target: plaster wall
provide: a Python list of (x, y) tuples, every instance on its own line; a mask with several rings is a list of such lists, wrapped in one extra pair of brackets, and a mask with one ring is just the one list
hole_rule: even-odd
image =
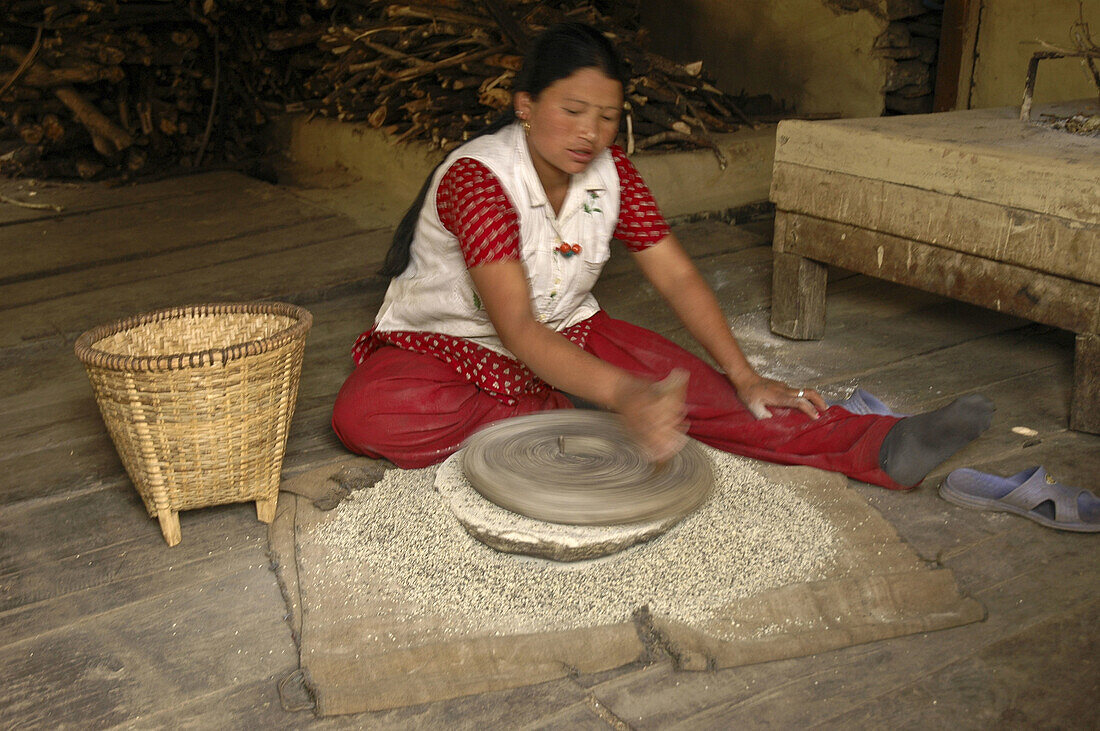
[[(347, 123), (321, 117), (310, 119), (303, 115), (289, 115), (277, 120), (272, 129), (274, 146), (282, 152), (280, 182), (296, 187), (301, 196), (344, 212), (365, 227), (390, 226), (398, 222), (428, 174), (444, 155), (419, 144), (396, 145), (380, 131), (361, 123)], [(776, 125), (763, 125), (714, 137), (729, 162), (724, 170), (711, 150), (671, 152), (638, 152), (631, 159), (653, 192), (662, 213), (668, 218), (689, 218), (705, 214), (724, 213), (768, 200), (774, 156)]]
[[(1039, 41), (1070, 49), (1075, 48), (1071, 28), (1083, 6), (1085, 22), (1089, 24), (1093, 40), (1100, 45), (1100, 0), (1060, 0), (983, 0), (979, 22), (973, 78), (969, 103), (970, 109), (1021, 104), (1028, 61), (1034, 52), (1042, 50)], [(1038, 103), (1097, 97), (1099, 92), (1079, 59), (1047, 59), (1039, 63), (1034, 100)]]
[(840, 2), (824, 0), (654, 0), (642, 4), (643, 25), (650, 29), (653, 49), (682, 62), (700, 60), (722, 88), (733, 93), (769, 94), (786, 102), (801, 113), (838, 113), (846, 117), (880, 116), (884, 109), (883, 85), (887, 62), (873, 52), (874, 43), (887, 27), (885, 0), (866, 0), (858, 11), (836, 9)]

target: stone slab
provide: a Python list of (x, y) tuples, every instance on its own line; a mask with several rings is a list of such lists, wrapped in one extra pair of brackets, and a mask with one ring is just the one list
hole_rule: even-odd
[(462, 468), (463, 451), (459, 450), (439, 466), (434, 485), (455, 516), (470, 535), (498, 551), (527, 555), (558, 561), (577, 561), (602, 557), (657, 537), (679, 522), (684, 516), (676, 515), (649, 521), (622, 525), (598, 526), (567, 525), (542, 521), (517, 514), (498, 506), (481, 496), (465, 477)]

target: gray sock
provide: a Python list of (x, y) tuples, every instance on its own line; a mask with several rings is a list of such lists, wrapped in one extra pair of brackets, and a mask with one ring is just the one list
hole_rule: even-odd
[(982, 395), (969, 394), (938, 410), (902, 419), (887, 434), (880, 449), (879, 466), (894, 480), (903, 486), (918, 485), (930, 471), (960, 449), (975, 439), (989, 427), (994, 409), (992, 402)]

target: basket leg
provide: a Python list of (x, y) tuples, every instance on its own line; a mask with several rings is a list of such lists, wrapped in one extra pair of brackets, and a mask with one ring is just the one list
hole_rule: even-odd
[(167, 509), (160, 509), (157, 513), (158, 520), (164, 537), (169, 547), (179, 544), (181, 540), (181, 533), (178, 512)]
[(271, 523), (274, 519), (276, 514), (277, 500), (277, 496), (269, 499), (255, 501), (258, 520), (264, 523)]

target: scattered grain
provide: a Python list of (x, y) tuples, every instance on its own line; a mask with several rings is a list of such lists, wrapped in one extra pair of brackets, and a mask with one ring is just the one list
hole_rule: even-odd
[(628, 621), (636, 608), (647, 604), (652, 613), (695, 625), (714, 617), (721, 606), (778, 586), (824, 578), (833, 567), (838, 535), (831, 523), (792, 486), (766, 480), (744, 459), (707, 448), (715, 467), (715, 489), (707, 503), (662, 537), (605, 558), (567, 564), (497, 552), (469, 536), (432, 487), (436, 468), (388, 471), (373, 489), (357, 491), (337, 509), (335, 517), (312, 528), (311, 537), (327, 548), (331, 570), (325, 571), (325, 596), (344, 596), (347, 615), (377, 619), (376, 641), (411, 645), (451, 636), (511, 634), (560, 630)]

